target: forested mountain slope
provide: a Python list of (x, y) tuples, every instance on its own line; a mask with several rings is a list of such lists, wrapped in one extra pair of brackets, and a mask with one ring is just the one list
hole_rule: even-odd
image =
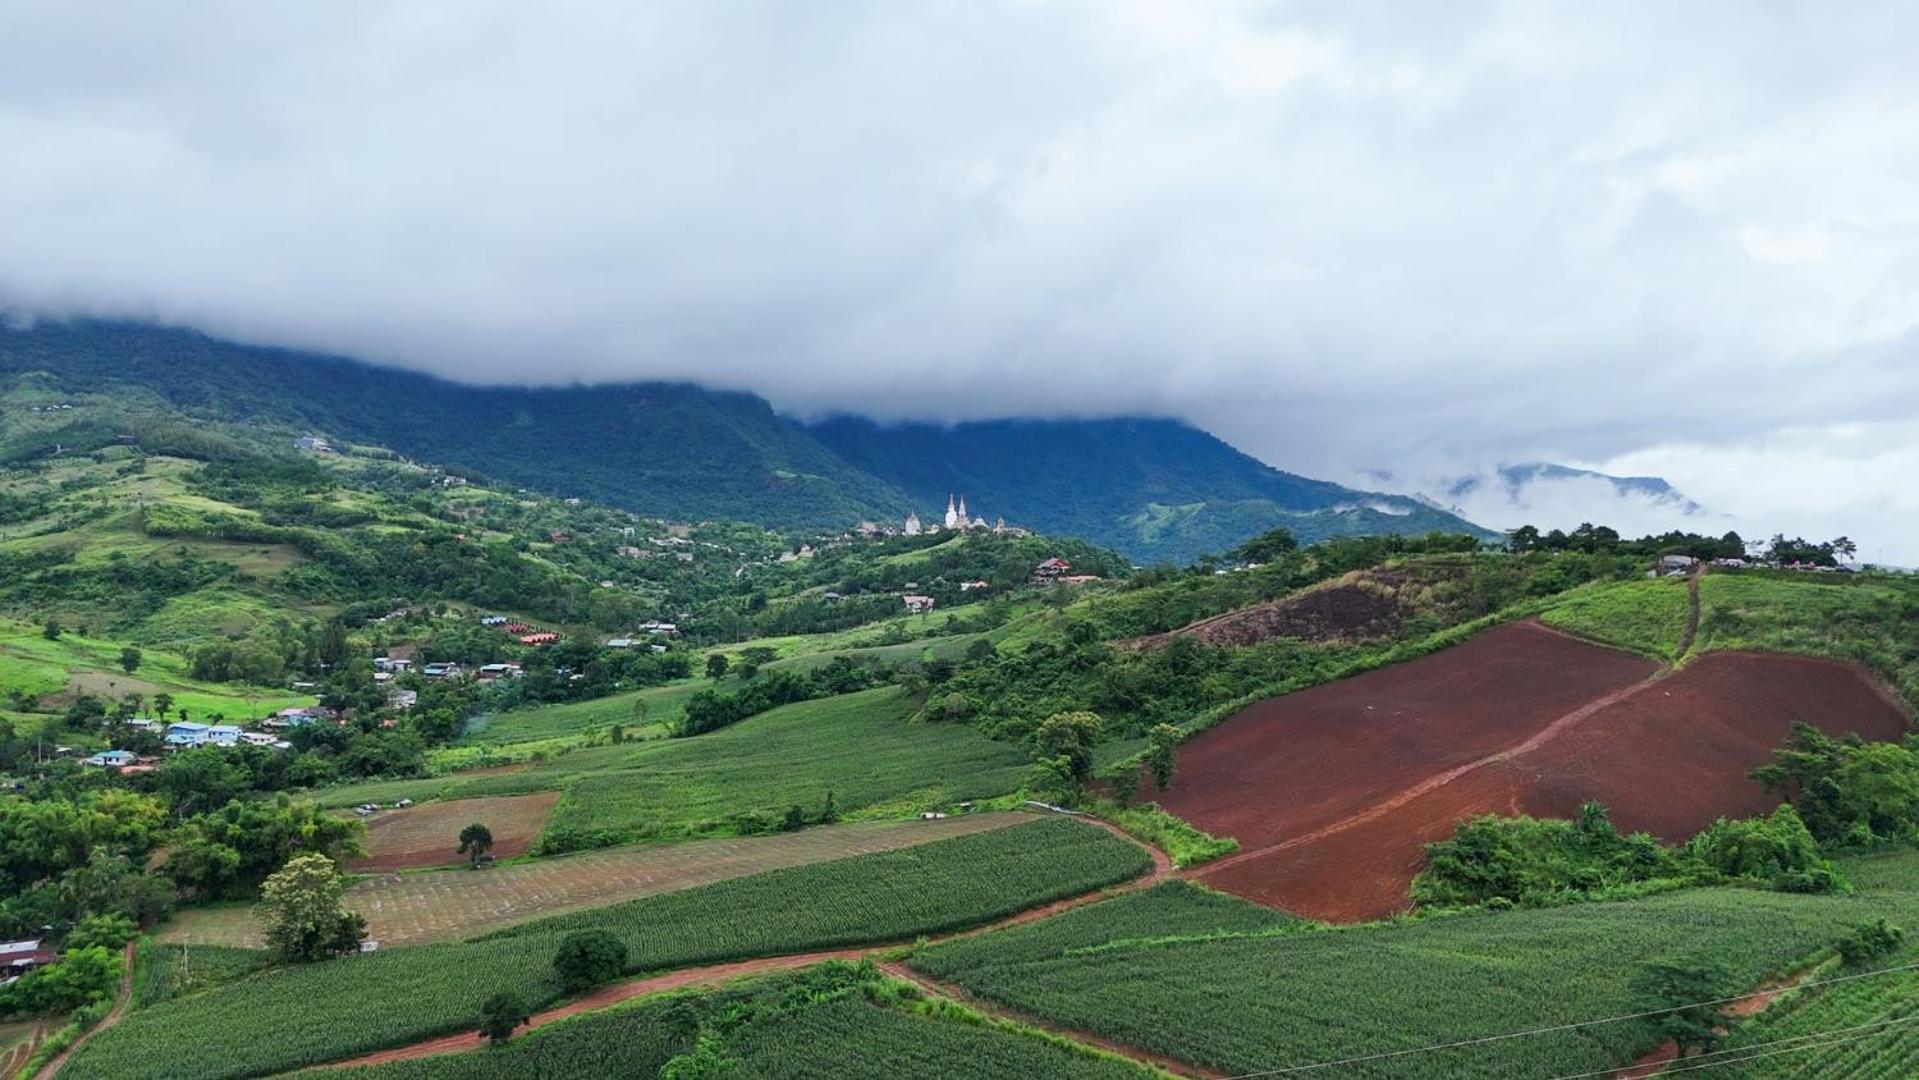
[(909, 493), (917, 503), (943, 506), (948, 492), (964, 492), (972, 512), (1027, 525), (1045, 532), (1079, 535), (1144, 561), (1186, 561), (1203, 552), (1223, 552), (1251, 536), (1282, 524), (1305, 542), (1346, 535), (1420, 534), (1432, 531), (1482, 532), (1458, 516), (1409, 498), (1360, 491), (1274, 469), (1195, 427), (1174, 420), (1138, 418), (1098, 420), (1004, 420), (944, 426), (921, 424), (882, 426), (860, 418), (840, 417), (814, 425), (811, 432), (850, 463)]

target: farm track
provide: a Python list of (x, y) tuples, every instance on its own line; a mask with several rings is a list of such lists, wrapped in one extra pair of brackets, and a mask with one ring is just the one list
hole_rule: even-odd
[(1100, 1049), (1174, 1075), (1219, 1080), (1227, 1074), (1138, 1049), (1086, 1031), (1054, 1024), (976, 997), (959, 987), (932, 979), (897, 961), (883, 961), (876, 966), (883, 972), (896, 979), (912, 984), (928, 995), (952, 1000), (992, 1017), (1032, 1027), (1075, 1042)]
[(117, 1024), (124, 1016), (130, 1004), (136, 951), (136, 941), (128, 941), (123, 953), (123, 978), (113, 1007), (101, 1021), (78, 1038), (68, 1047), (47, 1063), (35, 1076), (34, 1080), (50, 1080), (71, 1057), (95, 1035)]
[[(880, 957), (908, 943), (894, 942), (849, 948), (774, 956), (680, 969), (606, 986), (582, 997), (536, 1014), (515, 1035), (575, 1016), (604, 1009), (635, 998), (676, 989), (713, 986), (741, 977), (802, 968), (830, 961), (872, 960), (890, 975), (910, 981), (942, 996), (962, 1000), (960, 992), (942, 988)], [(1134, 880), (1034, 907), (976, 927), (926, 938), (930, 945), (965, 938), (1043, 919), (1112, 896), (1153, 886), (1176, 875), (1172, 860), (1162, 851), (1131, 836), (1111, 823), (1089, 818), (1079, 818), (1143, 848), (1152, 858), (1152, 868)], [(461, 1032), (348, 1059), (317, 1065), (312, 1069), (332, 1069), (370, 1065), (479, 1050), (485, 1042), (474, 1032)], [(1109, 1051), (1150, 1066), (1188, 1076), (1213, 1077), (1218, 1074), (1091, 1035), (1058, 1028), (996, 1008), (969, 1005)]]
[(1474, 760), (1443, 771), (1333, 823), (1264, 847), (1234, 854), (1206, 864), (1189, 876), (1199, 878), (1265, 856), (1313, 844), (1386, 816), (1480, 769), (1504, 764), (1537, 750), (1596, 713), (1649, 689), (1671, 669), (1662, 668), (1647, 679), (1604, 695), (1558, 717), (1524, 740)]

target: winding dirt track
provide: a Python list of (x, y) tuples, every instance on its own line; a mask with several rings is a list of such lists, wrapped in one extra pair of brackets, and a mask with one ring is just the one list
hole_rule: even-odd
[(130, 1003), (137, 940), (127, 942), (123, 954), (123, 977), (114, 1005), (107, 1015), (94, 1027), (85, 1032), (68, 1047), (44, 1065), (35, 1076), (35, 1080), (50, 1080), (74, 1053), (95, 1035), (117, 1024), (124, 1016)]
[[(852, 962), (873, 958), (904, 943), (894, 942), (853, 948), (792, 954), (681, 969), (603, 987), (587, 995), (533, 1015), (517, 1035), (575, 1015), (600, 1010), (637, 997), (677, 989), (711, 986), (747, 976), (806, 967), (832, 960)], [(1154, 885), (1174, 875), (1174, 866), (1165, 853), (1132, 837), (1110, 823), (1090, 818), (1079, 818), (1143, 848), (1152, 857), (1152, 869), (1132, 881), (1041, 905), (986, 924), (929, 938), (931, 942), (949, 941), (1031, 922), (1105, 898)], [(486, 1043), (474, 1032), (462, 1032), (318, 1066), (325, 1069), (371, 1065), (478, 1050)], [(1097, 1046), (1153, 1067), (1194, 1076), (1211, 1076), (1192, 1066), (1089, 1035), (1048, 1027), (1044, 1022), (994, 1007), (995, 1014)], [(956, 993), (911, 975), (911, 980), (942, 997), (958, 997)], [(880, 964), (889, 973), (905, 979), (904, 966)]]

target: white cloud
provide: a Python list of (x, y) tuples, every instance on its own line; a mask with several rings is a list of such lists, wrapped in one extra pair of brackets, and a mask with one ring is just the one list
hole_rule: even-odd
[[(1888, 453), (1855, 458), (1856, 510), (1902, 506), (1900, 465), (1919, 439), (1919, 373), (1910, 342), (1919, 302), (1919, 83), (1909, 56), (1919, 10), (1731, 3), (1590, 5), (1073, 2), (776, 4), (255, 4), (89, 5), (14, 0), (0, 14), (0, 307), (169, 319), (248, 340), (329, 349), (481, 381), (682, 377), (763, 392), (787, 409), (933, 417), (1144, 411), (1188, 417), (1277, 464), (1339, 478), (1359, 466), (1460, 473), (1503, 460), (1609, 461), (1643, 453), (1683, 470), (1777, 444), (1787, 429), (1873, 424)], [(1759, 515), (1794, 511), (1766, 479), (1727, 468), (1714, 508)], [(1888, 533), (1919, 534), (1919, 517), (1880, 517)]]

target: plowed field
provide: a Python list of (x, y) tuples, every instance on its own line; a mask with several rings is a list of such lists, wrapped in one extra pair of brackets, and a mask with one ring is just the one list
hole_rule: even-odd
[(1209, 885), (1312, 917), (1341, 921), (1380, 917), (1405, 907), (1407, 886), (1420, 867), (1423, 843), (1445, 837), (1459, 819), (1490, 812), (1569, 816), (1588, 798), (1607, 803), (1617, 826), (1679, 840), (1721, 816), (1767, 811), (1775, 801), (1746, 777), (1801, 719), (1836, 735), (1854, 731), (1869, 739), (1897, 738), (1907, 724), (1902, 709), (1866, 677), (1844, 664), (1803, 658), (1729, 653), (1710, 655), (1665, 678), (1649, 660), (1569, 639), (1534, 623), (1508, 625), (1416, 661), (1259, 703), (1182, 747), (1175, 786), (1159, 799), (1167, 809), (1211, 833), (1239, 838), (1242, 852), (1200, 869), (1195, 876)]

